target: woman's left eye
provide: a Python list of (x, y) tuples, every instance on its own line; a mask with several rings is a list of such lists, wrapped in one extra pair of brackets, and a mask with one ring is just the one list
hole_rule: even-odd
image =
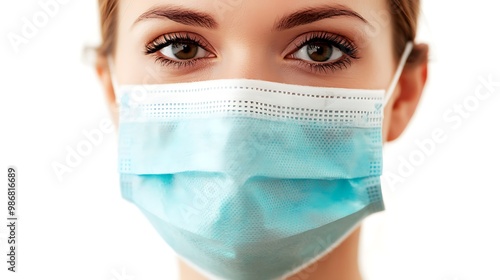
[(306, 44), (293, 54), (292, 57), (297, 59), (301, 59), (306, 61), (310, 61), (318, 63), (324, 63), (336, 61), (343, 57), (343, 52), (338, 48), (334, 46), (328, 42), (324, 42), (318, 41), (320, 42), (314, 42)]
[(297, 61), (308, 70), (314, 72), (326, 72), (326, 70), (334, 71), (348, 68), (351, 65), (352, 61), (359, 58), (357, 54), (358, 52), (357, 47), (348, 39), (342, 36), (330, 33), (322, 32), (313, 32), (300, 39), (299, 41), (294, 43), (295, 47), (293, 52), (288, 54), (287, 57)]

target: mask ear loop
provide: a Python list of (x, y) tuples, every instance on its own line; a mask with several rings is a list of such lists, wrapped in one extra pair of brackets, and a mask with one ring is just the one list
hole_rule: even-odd
[(387, 93), (384, 100), (384, 107), (386, 106), (388, 102), (391, 98), (398, 83), (403, 70), (406, 64), (408, 58), (413, 48), (413, 43), (409, 41), (406, 45), (405, 49), (403, 53), (400, 61), (392, 81), (387, 91)]

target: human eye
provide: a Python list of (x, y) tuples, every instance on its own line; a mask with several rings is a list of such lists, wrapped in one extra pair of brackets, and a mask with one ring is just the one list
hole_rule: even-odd
[(202, 59), (207, 58), (216, 57), (213, 53), (209, 51), (210, 47), (208, 43), (193, 34), (185, 33), (172, 33), (161, 35), (145, 46), (145, 55), (154, 55), (156, 62), (157, 62), (164, 66), (172, 66), (180, 68), (193, 66)]
[(294, 42), (295, 46), (293, 52), (286, 56), (289, 58), (295, 60), (302, 66), (313, 72), (322, 72), (326, 73), (328, 70), (333, 71), (344, 69), (346, 69), (351, 65), (352, 61), (359, 58), (357, 54), (358, 52), (357, 48), (351, 41), (344, 37), (339, 35), (325, 32), (312, 32), (300, 38)]

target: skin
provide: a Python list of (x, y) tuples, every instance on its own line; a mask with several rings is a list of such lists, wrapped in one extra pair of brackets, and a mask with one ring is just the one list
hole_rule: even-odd
[[(395, 56), (391, 24), (384, 15), (390, 15), (387, 0), (310, 0), (306, 1), (290, 0), (214, 0), (208, 1), (185, 0), (181, 2), (170, 0), (120, 0), (117, 45), (113, 58), (114, 64), (114, 74), (119, 84), (144, 84), (186, 82), (204, 80), (238, 78), (256, 79), (300, 85), (368, 89), (387, 89), (395, 72), (399, 58)], [(395, 140), (404, 131), (416, 108), (427, 78), (427, 59), (421, 59), (405, 68), (392, 97), (385, 109), (383, 136), (385, 142)], [(299, 60), (296, 45), (313, 32), (324, 32), (341, 36), (352, 42), (357, 48), (357, 59), (351, 59), (351, 63), (334, 71), (314, 71), (306, 65), (315, 61)], [(330, 280), (362, 280), (358, 265), (358, 250), (360, 229), (358, 228), (339, 246), (320, 260), (289, 279)], [(176, 67), (155, 62), (160, 53), (145, 55), (145, 46), (162, 35), (174, 32), (186, 33), (209, 45), (206, 56), (199, 59), (188, 67)], [(178, 8), (203, 12), (211, 16), (218, 28), (208, 28), (183, 24), (164, 18), (148, 18), (136, 22), (139, 17), (152, 8), (174, 5)], [(338, 16), (319, 20), (284, 30), (272, 29), (281, 17), (309, 8), (326, 6), (352, 10), (366, 20), (353, 16)], [(116, 119), (117, 113), (115, 96), (112, 85), (110, 72), (105, 57), (97, 62), (97, 71), (105, 90), (108, 103)], [(179, 260), (181, 280), (207, 279)], [(414, 46), (427, 57), (427, 45)]]

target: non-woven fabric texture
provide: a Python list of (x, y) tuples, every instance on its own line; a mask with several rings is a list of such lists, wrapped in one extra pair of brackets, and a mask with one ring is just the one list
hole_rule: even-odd
[(380, 177), (382, 169), (382, 148), (383, 90), (361, 90), (300, 86), (253, 80), (214, 80), (182, 84), (122, 86), (120, 91), (119, 164), (122, 195), (140, 208), (168, 244), (180, 255), (198, 268), (222, 279), (276, 279), (297, 270), (331, 250), (365, 217), (384, 208), (380, 188)]

